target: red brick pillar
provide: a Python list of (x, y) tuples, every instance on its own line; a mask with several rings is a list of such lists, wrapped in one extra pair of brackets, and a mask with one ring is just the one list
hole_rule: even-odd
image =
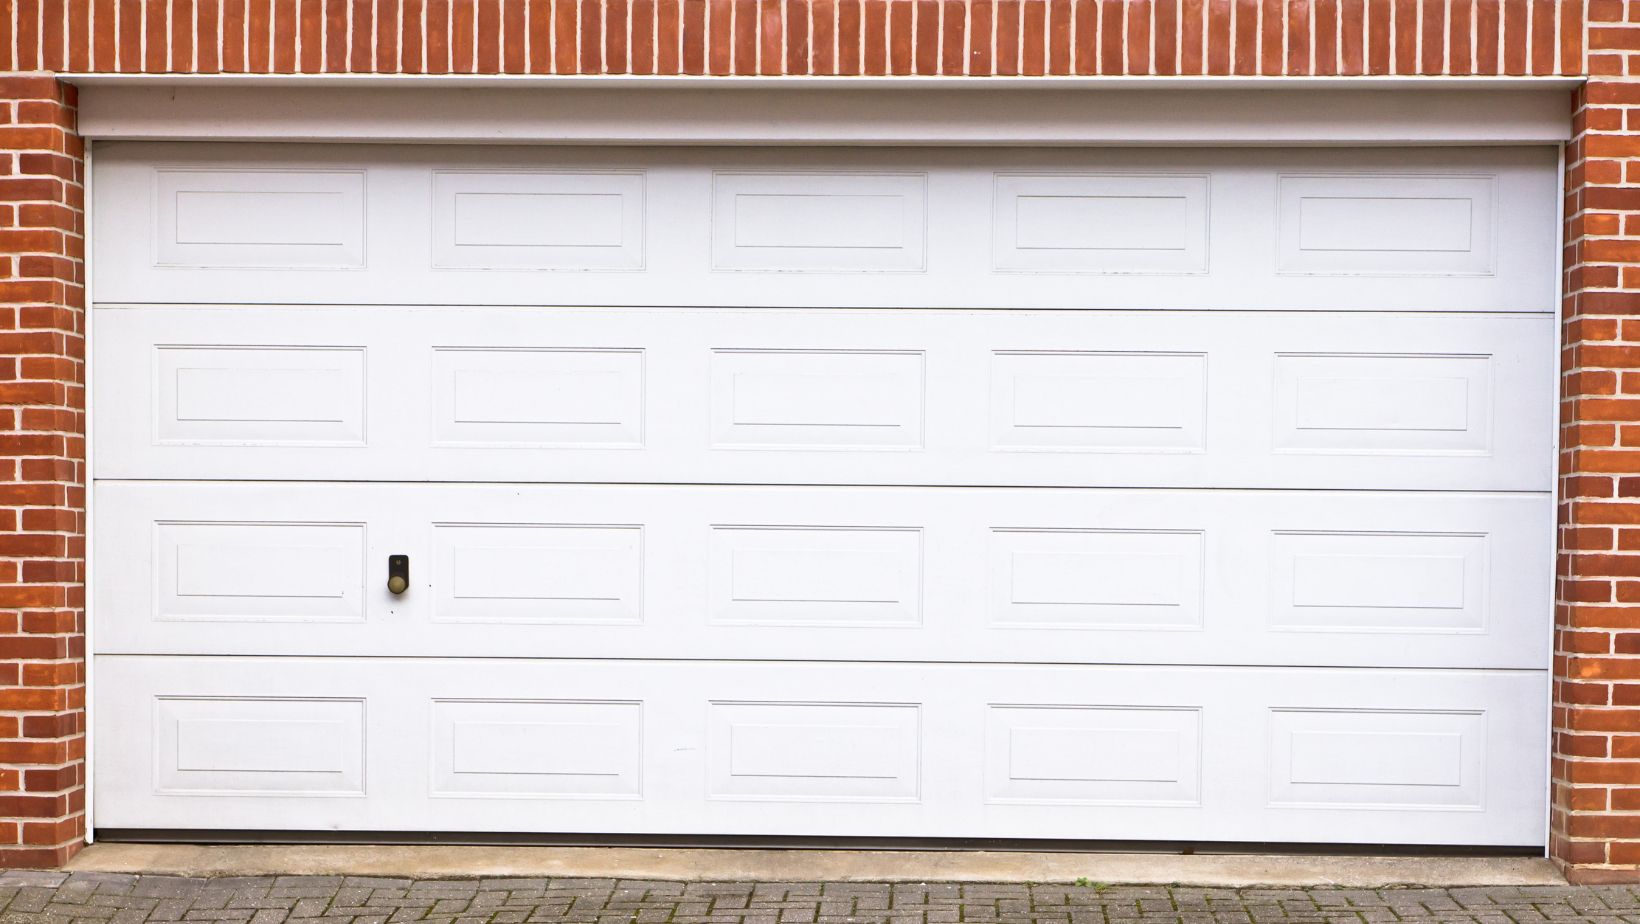
[(0, 76), (0, 368), (0, 867), (59, 865), (80, 849), (85, 832), (85, 444), (84, 163), (82, 142), (75, 133), (75, 90), (49, 76)]
[(1551, 852), (1574, 882), (1640, 881), (1640, 134), (1640, 82), (1625, 80), (1640, 34), (1624, 4), (1594, 1), (1589, 5), (1589, 84), (1573, 98), (1575, 140), (1567, 146), (1567, 173), (1559, 529), (1559, 575), (1556, 618), (1553, 717)]

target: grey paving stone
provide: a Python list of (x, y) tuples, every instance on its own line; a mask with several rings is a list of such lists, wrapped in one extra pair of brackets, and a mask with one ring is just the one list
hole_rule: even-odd
[(68, 879), (69, 873), (58, 871), (36, 870), (7, 870), (0, 873), (0, 886), (9, 887), (34, 886), (47, 887), (55, 887), (60, 885)]
[(643, 880), (507, 878), (422, 880), (375, 877), (244, 877), (212, 879), (25, 871), (0, 871), (0, 924), (419, 924), (1640, 924), (1640, 889), (1624, 886), (1438, 889), (1221, 889), (1115, 885), (809, 882), (664, 882)]

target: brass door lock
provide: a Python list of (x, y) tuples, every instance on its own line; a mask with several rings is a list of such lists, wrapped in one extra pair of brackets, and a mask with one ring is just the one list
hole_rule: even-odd
[(407, 591), (409, 584), (409, 559), (407, 555), (390, 555), (388, 559), (388, 573), (387, 588), (393, 595), (401, 595)]

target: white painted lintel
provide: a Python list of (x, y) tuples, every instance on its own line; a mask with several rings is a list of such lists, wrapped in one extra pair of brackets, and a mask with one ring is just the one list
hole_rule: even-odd
[(912, 84), (859, 78), (778, 78), (783, 84), (738, 77), (664, 84), (652, 78), (460, 78), (458, 83), (423, 77), (365, 78), (307, 77), (267, 80), (81, 77), (80, 129), (89, 139), (160, 140), (623, 144), (1065, 145), (1297, 145), (1522, 144), (1563, 142), (1571, 133), (1570, 85), (1567, 79), (1447, 80), (1442, 78), (1318, 80), (1286, 78), (1162, 87), (1150, 78), (995, 80), (940, 79)]

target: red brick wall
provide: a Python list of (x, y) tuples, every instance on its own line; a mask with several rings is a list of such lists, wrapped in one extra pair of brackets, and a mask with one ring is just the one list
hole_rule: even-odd
[(1640, 863), (1640, 293), (1640, 135), (1640, 82), (1626, 80), (1640, 35), (1640, 10), (1598, 0), (1589, 6), (1587, 68), (1593, 80), (1574, 99), (1576, 138), (1567, 148), (1567, 171), (1561, 477), (1559, 586), (1556, 619), (1551, 853), (1571, 865), (1569, 875), (1582, 881), (1634, 880)]
[(0, 338), (0, 865), (54, 865), (71, 856), (84, 835), (84, 550), (85, 500), (82, 144), (74, 133), (74, 90), (47, 76), (0, 78)]
[(0, 388), (7, 394), (0, 420), (0, 635), (10, 650), (0, 653), (0, 865), (48, 865), (71, 855), (83, 833), (83, 314), (80, 150), (73, 128), (73, 95), (52, 72), (747, 74), (1132, 75), (1591, 75), (1574, 104), (1578, 137), (1568, 150), (1561, 544), (1557, 621), (1552, 851), (1578, 879), (1640, 879), (1640, 78), (1640, 3), (1635, 0), (0, 0), (0, 69), (37, 74), (4, 79), (0, 194)]
[[(1164, 75), (1581, 74), (1585, 0), (0, 0), (0, 10), (15, 9), (16, 17), (0, 16), (0, 49), (15, 49), (10, 69), (87, 72), (379, 73), (888, 74), (1005, 75), (1082, 74)], [(1624, 0), (1586, 0), (1590, 8), (1624, 10)]]

